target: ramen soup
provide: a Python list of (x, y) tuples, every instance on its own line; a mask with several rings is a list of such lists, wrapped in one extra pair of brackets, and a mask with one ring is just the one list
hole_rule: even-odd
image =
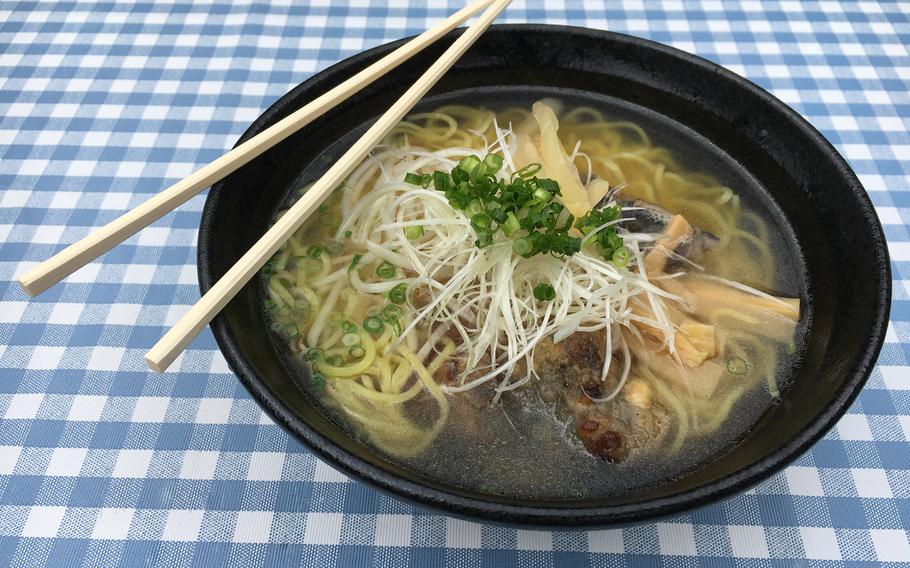
[(602, 497), (681, 474), (730, 446), (779, 395), (779, 379), (792, 363), (801, 311), (799, 276), (780, 259), (782, 235), (769, 219), (707, 173), (691, 171), (667, 148), (652, 144), (648, 133), (634, 122), (610, 121), (598, 110), (543, 99), (529, 107), (494, 110), (451, 105), (405, 119), (262, 270), (267, 309), (274, 331), (299, 364), (298, 379), (334, 420), (390, 459), (446, 483), (493, 494), (556, 499)]

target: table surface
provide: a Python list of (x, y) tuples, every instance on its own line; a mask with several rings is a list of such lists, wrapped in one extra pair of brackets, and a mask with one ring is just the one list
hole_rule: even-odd
[(517, 2), (506, 12), (505, 21), (563, 23), (619, 31), (660, 41), (717, 62), (772, 91), (823, 132), (855, 168), (876, 207), (890, 243), (895, 282), (892, 320), (878, 366), (850, 411), (822, 441), (788, 468), (746, 493), (684, 516), (624, 529), (587, 532), (534, 532), (475, 524), (420, 510), (350, 480), (316, 459), (264, 415), (229, 371), (207, 329), (165, 375), (149, 374), (142, 361), (145, 350), (198, 298), (195, 264), (196, 230), (204, 196), (199, 196), (42, 296), (28, 301), (12, 277), (224, 152), (263, 109), (310, 74), (371, 46), (419, 32), (460, 6), (461, 2), (352, 1), (196, 2), (7, 2), (0, 1), (0, 548), (0, 566), (219, 566), (223, 565), (394, 566), (526, 565), (530, 566), (830, 564), (910, 560), (910, 300), (910, 135), (910, 3), (664, 1)]

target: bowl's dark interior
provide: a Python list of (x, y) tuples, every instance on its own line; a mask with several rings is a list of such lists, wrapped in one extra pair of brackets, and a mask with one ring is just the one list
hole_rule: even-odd
[[(456, 513), (503, 521), (553, 525), (589, 525), (640, 520), (689, 508), (749, 486), (788, 463), (829, 428), (849, 404), (868, 375), (883, 340), (890, 295), (890, 275), (882, 231), (864, 191), (850, 169), (821, 136), (786, 107), (752, 85), (707, 62), (646, 41), (603, 32), (545, 26), (497, 26), (487, 33), (431, 92), (431, 96), (482, 101), (494, 95), (527, 99), (540, 93), (612, 98), (650, 109), (653, 121), (682, 124), (719, 148), (717, 167), (741, 178), (764, 197), (784, 225), (791, 227), (803, 256), (812, 321), (801, 364), (781, 403), (771, 408), (735, 450), (674, 482), (601, 501), (567, 504), (500, 499), (446, 487), (391, 464), (356, 443), (323, 416), (292, 382), (267, 332), (258, 282), (249, 283), (212, 325), (231, 366), (251, 392), (280, 423), (338, 467), (397, 494)], [(200, 282), (204, 291), (234, 263), (267, 228), (275, 211), (304, 170), (318, 167), (318, 157), (343, 153), (353, 133), (378, 116), (440, 53), (450, 40), (434, 46), (218, 184), (209, 196), (200, 233)], [(385, 45), (334, 66), (289, 93), (265, 113), (244, 136), (248, 137), (298, 108), (391, 50)]]

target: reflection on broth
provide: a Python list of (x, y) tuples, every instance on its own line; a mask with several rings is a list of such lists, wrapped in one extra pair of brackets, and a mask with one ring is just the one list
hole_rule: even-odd
[(446, 482), (491, 493), (559, 499), (603, 496), (681, 473), (735, 440), (779, 394), (777, 381), (791, 363), (801, 301), (773, 293), (777, 290), (799, 291), (799, 284), (771, 246), (782, 238), (759, 211), (746, 206), (736, 192), (705, 173), (688, 171), (668, 148), (655, 145), (640, 124), (608, 119), (600, 110), (547, 100), (495, 112), (478, 107), (452, 106), (409, 116), (282, 248), (262, 271), (272, 326), (299, 363), (304, 385), (343, 426), (392, 459)]

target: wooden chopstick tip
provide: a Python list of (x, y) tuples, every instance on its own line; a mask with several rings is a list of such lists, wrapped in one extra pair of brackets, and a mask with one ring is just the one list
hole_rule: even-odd
[(24, 293), (30, 297), (34, 297), (49, 288), (50, 286), (43, 283), (40, 278), (35, 278), (30, 276), (30, 272), (25, 273), (16, 277), (16, 279)]
[(170, 364), (170, 362), (161, 362), (157, 360), (152, 358), (150, 354), (146, 354), (144, 358), (147, 365), (150, 370), (158, 374), (162, 374), (166, 371)]

